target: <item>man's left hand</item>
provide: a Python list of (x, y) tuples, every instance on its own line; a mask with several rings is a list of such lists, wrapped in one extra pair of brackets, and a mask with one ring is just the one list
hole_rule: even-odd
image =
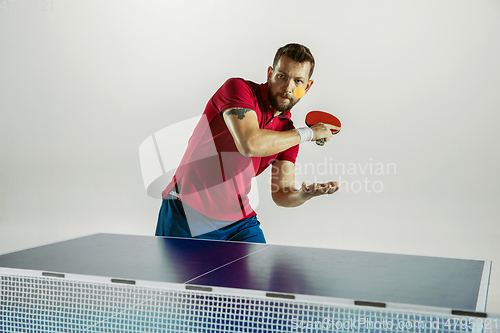
[(323, 183), (315, 183), (308, 185), (304, 182), (303, 181), (302, 186), (300, 190), (302, 193), (302, 195), (308, 199), (318, 196), (326, 194), (333, 194), (339, 189), (338, 182), (334, 181), (329, 181), (331, 182)]

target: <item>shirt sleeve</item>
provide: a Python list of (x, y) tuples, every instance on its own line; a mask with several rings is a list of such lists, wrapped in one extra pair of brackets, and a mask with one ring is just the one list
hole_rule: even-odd
[[(278, 155), (275, 160), (286, 160), (291, 162), (295, 164), (299, 149), (299, 145), (296, 145), (278, 154)], [(290, 119), (288, 122), (288, 130), (293, 129), (295, 128), (292, 121)]]
[(248, 108), (254, 110), (257, 108), (256, 103), (257, 99), (254, 91), (246, 82), (246, 81), (240, 78), (230, 78), (223, 84), (212, 98), (212, 102), (219, 113), (227, 109), (236, 107), (243, 108)]
[(276, 160), (284, 160), (289, 161), (295, 164), (299, 149), (299, 145), (296, 145), (278, 154), (278, 155), (276, 158)]

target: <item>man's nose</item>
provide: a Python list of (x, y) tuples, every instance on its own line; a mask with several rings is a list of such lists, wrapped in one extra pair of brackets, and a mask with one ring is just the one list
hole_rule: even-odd
[(294, 80), (290, 79), (289, 79), (286, 84), (286, 88), (285, 88), (287, 93), (292, 93), (295, 88), (295, 84)]

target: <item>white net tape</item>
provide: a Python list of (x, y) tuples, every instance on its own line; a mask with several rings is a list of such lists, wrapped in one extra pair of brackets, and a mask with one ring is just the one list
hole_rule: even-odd
[(0, 332), (185, 332), (322, 332), (495, 332), (499, 331), (482, 329), (495, 327), (495, 319), (483, 318), (456, 317), (440, 314), (408, 313), (380, 308), (349, 308), (271, 298), (260, 298), (203, 292), (171, 290), (130, 285), (72, 281), (67, 279), (9, 275), (1, 275), (0, 280)]

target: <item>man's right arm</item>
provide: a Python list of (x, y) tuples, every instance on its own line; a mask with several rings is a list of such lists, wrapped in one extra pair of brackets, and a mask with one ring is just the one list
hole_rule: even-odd
[(296, 145), (300, 143), (300, 138), (298, 134), (295, 130), (281, 131), (276, 131), (259, 128), (257, 115), (255, 111), (247, 108), (231, 108), (223, 111), (223, 116), (226, 124), (235, 142), (238, 151), (245, 156), (250, 157), (262, 157), (276, 154)]
[[(230, 108), (222, 112), (225, 122), (235, 142), (238, 151), (245, 156), (250, 157), (259, 157), (270, 156), (281, 152), (300, 143), (300, 137), (295, 130), (281, 131), (276, 131), (259, 128), (257, 115), (255, 111), (247, 108)], [(310, 128), (314, 131), (313, 142), (323, 137), (327, 142), (332, 136), (330, 129), (332, 125), (323, 124), (319, 123)]]

